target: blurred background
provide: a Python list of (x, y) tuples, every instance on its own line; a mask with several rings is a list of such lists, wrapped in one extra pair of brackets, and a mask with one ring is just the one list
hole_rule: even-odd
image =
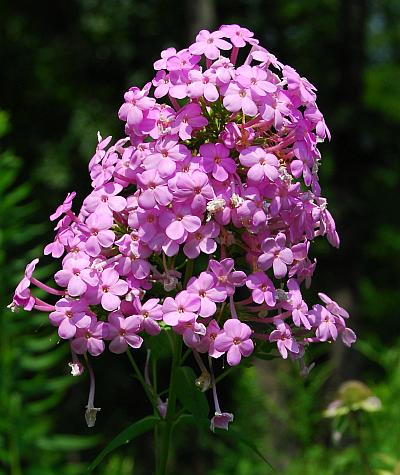
[[(129, 423), (151, 411), (123, 358), (105, 354), (94, 362), (97, 379), (96, 405), (102, 408), (95, 429), (86, 428), (83, 415), (89, 386), (87, 375), (72, 379), (68, 367), (68, 345), (60, 343), (43, 315), (4, 310), (28, 260), (42, 253), (43, 245), (51, 240), (52, 225), (47, 218), (69, 190), (76, 190), (81, 200), (90, 187), (86, 166), (96, 146), (96, 131), (119, 138), (123, 135), (123, 124), (116, 115), (126, 89), (132, 85), (143, 86), (151, 76), (152, 65), (165, 47), (183, 48), (192, 43), (199, 28), (211, 29), (227, 23), (238, 23), (254, 31), (261, 44), (317, 86), (320, 107), (332, 132), (332, 142), (323, 145), (320, 181), (343, 242), (339, 251), (320, 240), (311, 254), (319, 260), (313, 284), (315, 303), (317, 291), (324, 291), (348, 308), (359, 340), (350, 351), (338, 343), (314, 349), (308, 360), (317, 362), (308, 379), (301, 379), (298, 366), (287, 361), (267, 361), (237, 373), (221, 385), (222, 408), (235, 414), (234, 427), (249, 437), (282, 475), (400, 474), (400, 329), (399, 300), (400, 232), (398, 219), (400, 162), (400, 2), (396, 0), (202, 0), (192, 1), (137, 0), (0, 1), (0, 254), (0, 475), (80, 475), (103, 446)], [(207, 438), (185, 427), (175, 437), (174, 473), (198, 475), (261, 475), (269, 473), (266, 465), (244, 445), (238, 447), (211, 435)], [(102, 475), (148, 475), (152, 470), (152, 438), (144, 437), (108, 456), (95, 473)], [(324, 409), (339, 396), (346, 415), (324, 418)], [(39, 276), (46, 279), (55, 265), (43, 258)], [(367, 402), (374, 396), (380, 400), (381, 409), (373, 413)], [(350, 380), (360, 381), (343, 389), (343, 383)]]

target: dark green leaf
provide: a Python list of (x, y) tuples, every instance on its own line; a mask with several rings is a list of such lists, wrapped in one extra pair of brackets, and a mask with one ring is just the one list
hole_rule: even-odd
[(234, 441), (235, 442), (240, 443), (246, 446), (250, 449), (257, 455), (269, 466), (271, 470), (275, 472), (274, 468), (271, 464), (260, 451), (254, 443), (243, 436), (240, 432), (235, 430), (236, 429), (229, 428), (229, 430), (215, 429), (215, 433), (221, 436)]
[(176, 393), (179, 400), (186, 410), (188, 410), (194, 417), (196, 422), (208, 417), (209, 407), (205, 394), (198, 389), (195, 385), (196, 376), (192, 368), (185, 366), (184, 367), (180, 367), (177, 373), (177, 382)]
[(137, 437), (142, 434), (147, 432), (154, 428), (160, 419), (154, 416), (148, 416), (140, 420), (129, 426), (114, 438), (100, 453), (90, 465), (87, 470), (92, 471), (104, 458), (104, 457), (117, 448), (123, 445), (129, 443), (133, 439)]

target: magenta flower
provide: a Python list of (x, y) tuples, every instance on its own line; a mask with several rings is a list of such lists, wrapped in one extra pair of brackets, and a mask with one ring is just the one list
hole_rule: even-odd
[(201, 115), (201, 109), (199, 105), (195, 103), (189, 103), (182, 108), (177, 115), (173, 127), (173, 132), (179, 134), (179, 136), (182, 140), (186, 140), (191, 138), (193, 130), (202, 128), (208, 124), (208, 120)]
[(107, 183), (102, 187), (95, 190), (85, 199), (84, 204), (85, 209), (90, 213), (97, 212), (98, 216), (107, 213), (120, 212), (126, 208), (127, 203), (125, 198), (121, 196), (117, 196), (123, 189), (122, 185), (114, 183)]
[(281, 321), (277, 321), (276, 324), (277, 329), (271, 332), (269, 337), (269, 341), (272, 342), (276, 341), (278, 349), (283, 358), (286, 359), (288, 356), (288, 352), (294, 354), (298, 354), (300, 350), (299, 346), (296, 341), (293, 337), (291, 333), (289, 325)]
[(213, 102), (217, 100), (219, 96), (218, 90), (214, 83), (215, 79), (211, 74), (207, 72), (203, 73), (197, 70), (190, 71), (188, 76), (190, 81), (187, 88), (188, 93), (189, 97), (198, 98), (204, 96), (208, 101)]
[(247, 357), (253, 352), (254, 348), (253, 342), (250, 338), (252, 331), (250, 327), (236, 319), (230, 319), (225, 322), (223, 329), (223, 332), (218, 335), (215, 340), (215, 350), (223, 352), (227, 352), (227, 361), (230, 366), (235, 366), (239, 364), (242, 356)]
[(104, 340), (108, 335), (108, 324), (104, 322), (99, 322), (93, 316), (90, 326), (87, 328), (77, 328), (75, 337), (71, 342), (71, 347), (76, 354), (83, 354), (88, 351), (92, 356), (98, 356), (104, 351), (105, 347)]
[(227, 430), (228, 430), (229, 423), (233, 421), (234, 417), (232, 413), (223, 412), (223, 413), (219, 412), (215, 412), (215, 414), (211, 420), (210, 427), (210, 431), (214, 432), (216, 427), (217, 428)]
[(85, 246), (88, 255), (94, 257), (98, 256), (101, 252), (102, 248), (107, 248), (111, 247), (115, 239), (115, 234), (110, 229), (113, 223), (112, 217), (108, 213), (99, 215), (100, 214), (93, 213), (86, 219), (86, 225), (90, 234)]
[(97, 285), (98, 281), (98, 277), (96, 271), (90, 267), (90, 262), (88, 257), (76, 258), (66, 256), (63, 261), (63, 269), (57, 272), (54, 277), (57, 284), (61, 287), (66, 287), (69, 295), (73, 297), (77, 297), (82, 295), (86, 292), (88, 285), (93, 286)]
[(185, 145), (179, 143), (173, 138), (166, 137), (168, 138), (162, 138), (156, 141), (149, 154), (142, 163), (147, 171), (157, 169), (161, 177), (165, 178), (173, 175), (176, 169), (176, 162), (181, 162), (190, 155), (190, 152)]
[(217, 224), (211, 221), (206, 224), (202, 226), (193, 234), (189, 234), (187, 239), (184, 245), (183, 250), (186, 256), (192, 259), (198, 257), (202, 251), (204, 254), (211, 254), (215, 252), (217, 248), (217, 244), (215, 239), (219, 234), (220, 228)]
[(218, 324), (215, 320), (211, 320), (207, 326), (206, 333), (201, 339), (199, 343), (196, 347), (197, 351), (202, 353), (206, 352), (213, 358), (219, 358), (223, 353), (215, 349), (215, 340), (218, 335), (222, 332)]
[(271, 82), (267, 80), (268, 77), (266, 72), (258, 67), (253, 66), (243, 65), (237, 69), (236, 82), (241, 86), (252, 91), (250, 92), (256, 96), (265, 96), (269, 94), (273, 93), (277, 91), (277, 86)]
[(287, 272), (287, 266), (293, 263), (293, 254), (291, 250), (285, 247), (286, 241), (286, 237), (282, 232), (277, 234), (276, 238), (268, 238), (264, 240), (261, 246), (263, 253), (258, 259), (258, 265), (263, 270), (268, 270), (272, 265), (275, 277), (279, 279), (284, 277)]
[(139, 332), (141, 325), (141, 319), (137, 316), (132, 316), (125, 318), (117, 314), (110, 314), (108, 321), (109, 322), (108, 329), (108, 334), (107, 338), (111, 340), (109, 347), (110, 351), (117, 354), (123, 353), (127, 350), (129, 346), (133, 348), (138, 348), (143, 344), (143, 340), (137, 333)]
[(245, 115), (254, 117), (258, 112), (258, 108), (255, 102), (252, 97), (250, 89), (240, 86), (234, 83), (230, 83), (228, 87), (223, 100), (223, 104), (228, 111), (233, 112), (237, 112), (241, 109)]
[(255, 45), (259, 41), (253, 38), (254, 34), (253, 32), (236, 24), (232, 24), (230, 25), (221, 25), (220, 29), (224, 34), (224, 36), (228, 37), (232, 43), (235, 47), (240, 48), (244, 47), (248, 43)]
[(336, 321), (335, 316), (330, 313), (326, 308), (319, 304), (315, 304), (309, 313), (310, 317), (314, 320), (314, 326), (317, 326), (316, 334), (317, 338), (321, 341), (326, 341), (330, 339), (336, 340), (338, 334), (338, 330)]
[(142, 305), (138, 300), (136, 304), (139, 313), (135, 315), (141, 319), (141, 329), (147, 333), (153, 336), (159, 334), (161, 330), (159, 325), (156, 321), (162, 320), (163, 314), (162, 305), (159, 304), (159, 299), (152, 298), (148, 300)]
[(191, 212), (182, 206), (176, 206), (170, 210), (166, 210), (165, 213), (160, 216), (160, 224), (165, 230), (166, 235), (172, 240), (178, 241), (186, 238), (188, 233), (195, 233), (201, 226), (201, 222), (200, 217), (189, 214)]
[(118, 115), (121, 120), (127, 121), (129, 126), (134, 126), (140, 123), (143, 119), (143, 111), (149, 110), (155, 104), (155, 100), (146, 96), (148, 92), (146, 89), (141, 90), (136, 87), (131, 87), (129, 91), (125, 93), (124, 97), (125, 103), (121, 106), (119, 110)]
[(276, 291), (274, 286), (272, 282), (265, 273), (261, 272), (257, 272), (248, 276), (246, 283), (247, 287), (252, 290), (252, 298), (255, 303), (260, 304), (266, 303), (267, 305), (271, 307), (275, 306), (276, 302)]
[(294, 279), (288, 279), (287, 286), (289, 290), (289, 297), (288, 302), (283, 302), (282, 306), (292, 311), (292, 318), (295, 325), (299, 327), (299, 326), (303, 325), (307, 330), (311, 330), (311, 325), (308, 316), (308, 306), (303, 300), (302, 296), (298, 282)]
[(240, 163), (245, 166), (250, 168), (247, 175), (249, 179), (255, 182), (261, 182), (265, 177), (272, 181), (278, 177), (278, 173), (279, 161), (272, 153), (266, 153), (261, 147), (253, 146), (242, 151), (239, 157)]
[(143, 190), (139, 196), (138, 202), (141, 207), (145, 209), (152, 209), (158, 204), (164, 206), (168, 205), (172, 199), (172, 195), (169, 190), (166, 182), (154, 168), (150, 170), (147, 170), (142, 173), (137, 175), (137, 180), (139, 185)]
[(72, 192), (67, 194), (67, 196), (64, 201), (50, 217), (50, 220), (53, 221), (60, 217), (61, 215), (66, 213), (71, 210), (73, 200), (76, 195), (76, 192)]
[(185, 318), (184, 320), (179, 321), (177, 325), (174, 327), (174, 331), (178, 334), (182, 335), (184, 343), (191, 348), (196, 348), (201, 340), (201, 337), (205, 335), (206, 331), (205, 325), (196, 321), (197, 316), (195, 314), (194, 316)]
[(244, 285), (246, 281), (246, 274), (241, 271), (234, 271), (234, 260), (231, 258), (227, 258), (219, 262), (214, 260), (210, 260), (208, 268), (211, 273), (214, 274), (217, 280), (217, 288), (221, 288), (225, 289), (228, 296), (233, 295), (235, 291), (235, 287), (239, 287)]
[(215, 314), (216, 310), (216, 306), (215, 302), (219, 303), (225, 301), (227, 297), (227, 294), (225, 290), (218, 290), (215, 288), (216, 278), (210, 273), (206, 272), (202, 272), (198, 278), (194, 278), (190, 280), (187, 287), (187, 291), (192, 294), (197, 294), (200, 298), (200, 308), (198, 312), (201, 317), (209, 317)]
[(179, 200), (183, 199), (188, 202), (195, 213), (203, 213), (206, 209), (206, 202), (213, 199), (213, 190), (209, 182), (207, 174), (202, 172), (199, 170), (195, 170), (191, 173), (179, 173), (176, 180), (176, 190), (175, 195)]
[(235, 161), (229, 157), (230, 150), (222, 144), (218, 143), (214, 144), (212, 143), (208, 143), (200, 146), (199, 152), (202, 158), (202, 167), (206, 173), (211, 173), (214, 178), (219, 181), (224, 181), (228, 178), (230, 173), (234, 173), (236, 170), (236, 165)]
[(329, 298), (326, 294), (322, 293), (318, 293), (319, 298), (326, 304), (326, 307), (328, 311), (337, 316), (345, 318), (349, 318), (349, 314), (348, 313), (345, 309), (341, 307), (333, 300)]
[(181, 291), (175, 298), (169, 297), (165, 298), (162, 308), (164, 322), (169, 325), (174, 326), (181, 322), (189, 321), (196, 319), (198, 311), (200, 307), (200, 297), (194, 294), (192, 294), (186, 291)]
[(74, 300), (66, 298), (62, 298), (55, 304), (56, 310), (50, 313), (49, 318), (52, 324), (58, 327), (58, 333), (61, 339), (70, 339), (74, 337), (78, 328), (83, 329), (87, 328), (90, 326), (92, 319), (87, 313), (87, 306), (83, 300)]
[(101, 303), (102, 307), (106, 310), (111, 311), (118, 309), (121, 301), (120, 296), (125, 295), (129, 289), (127, 284), (123, 279), (119, 279), (119, 275), (117, 271), (111, 268), (106, 268), (101, 274), (99, 285), (99, 293), (101, 297)]
[(207, 59), (213, 60), (218, 59), (220, 55), (220, 49), (225, 50), (229, 50), (233, 47), (230, 43), (222, 39), (226, 35), (221, 31), (216, 31), (211, 33), (207, 30), (201, 30), (196, 38), (196, 43), (195, 43), (189, 47), (189, 52), (196, 55), (200, 55), (204, 54)]

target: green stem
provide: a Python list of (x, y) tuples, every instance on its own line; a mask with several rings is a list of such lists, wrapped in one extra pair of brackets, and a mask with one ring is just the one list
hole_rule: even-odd
[(193, 274), (194, 260), (188, 260), (187, 264), (186, 264), (184, 280), (183, 287), (185, 288), (187, 284), (187, 283), (192, 275)]
[(162, 434), (159, 463), (157, 465), (157, 475), (167, 475), (168, 462), (171, 450), (170, 449), (171, 437), (173, 426), (175, 420), (176, 404), (176, 377), (181, 357), (182, 345), (182, 339), (175, 335), (171, 335), (170, 339), (173, 339), (173, 354), (170, 379), (169, 390), (168, 405), (166, 419), (160, 423), (160, 427), (162, 430)]
[(156, 415), (159, 415), (157, 408), (156, 400), (151, 388), (147, 385), (142, 374), (133, 357), (129, 348), (126, 352), (126, 353), (131, 364), (134, 370), (135, 374), (142, 386), (148, 398), (154, 409)]

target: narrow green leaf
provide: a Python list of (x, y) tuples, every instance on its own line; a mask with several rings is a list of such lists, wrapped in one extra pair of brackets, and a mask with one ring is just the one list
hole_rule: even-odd
[(276, 472), (275, 468), (271, 464), (260, 451), (254, 443), (245, 437), (238, 431), (234, 429), (230, 428), (227, 431), (222, 429), (215, 429), (215, 433), (221, 436), (232, 440), (235, 442), (241, 443), (246, 446), (250, 449), (264, 461), (270, 468), (274, 472)]
[(188, 410), (194, 417), (196, 422), (207, 418), (209, 411), (208, 401), (204, 393), (199, 390), (195, 385), (196, 376), (192, 368), (186, 366), (180, 367), (177, 373), (177, 381), (176, 392), (179, 400), (186, 410)]
[(92, 471), (104, 458), (104, 457), (117, 448), (123, 445), (129, 443), (133, 439), (137, 437), (142, 434), (147, 432), (154, 428), (160, 419), (154, 416), (148, 416), (140, 420), (129, 426), (119, 434), (106, 446), (89, 466), (87, 471)]
[(74, 451), (85, 450), (94, 447), (99, 441), (99, 436), (79, 436), (67, 434), (54, 434), (50, 437), (43, 437), (39, 438), (36, 442), (37, 447), (43, 450), (54, 451)]

